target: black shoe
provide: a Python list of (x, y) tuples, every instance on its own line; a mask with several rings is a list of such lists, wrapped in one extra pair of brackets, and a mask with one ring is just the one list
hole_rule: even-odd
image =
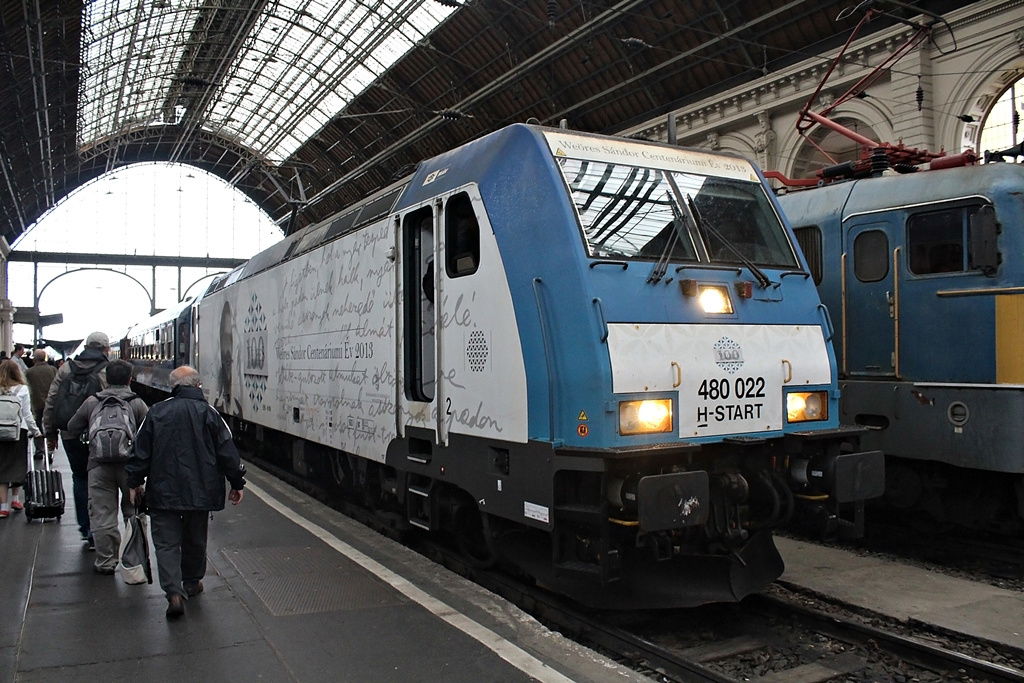
[(86, 551), (95, 551), (95, 542), (91, 532), (86, 540)]
[(168, 606), (166, 612), (166, 617), (169, 619), (179, 618), (185, 614), (185, 600), (181, 595), (173, 594), (168, 599)]
[(192, 598), (197, 596), (205, 590), (203, 584), (200, 580), (197, 584), (190, 586), (186, 586), (185, 589), (186, 593), (189, 598)]

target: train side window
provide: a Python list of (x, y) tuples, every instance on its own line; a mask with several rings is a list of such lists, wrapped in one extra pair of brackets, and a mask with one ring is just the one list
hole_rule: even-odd
[(910, 217), (907, 228), (909, 261), (910, 270), (915, 274), (924, 274), (962, 272), (966, 270), (965, 259), (965, 243), (968, 214), (976, 212), (978, 207), (967, 207), (961, 206), (942, 210), (916, 214)]
[(445, 209), (445, 250), (446, 272), (449, 278), (455, 278), (470, 275), (476, 272), (479, 266), (480, 254), (480, 245), (479, 224), (467, 193), (461, 193), (448, 200)]
[(880, 230), (867, 230), (857, 235), (854, 241), (854, 274), (860, 282), (876, 282), (885, 278), (889, 271), (889, 242), (887, 234)]
[(799, 245), (805, 256), (815, 284), (820, 285), (823, 275), (823, 246), (821, 229), (816, 225), (794, 228), (794, 233)]

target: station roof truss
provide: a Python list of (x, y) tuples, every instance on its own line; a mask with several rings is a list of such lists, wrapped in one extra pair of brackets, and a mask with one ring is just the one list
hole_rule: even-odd
[[(531, 118), (584, 131), (614, 133), (837, 47), (860, 18), (846, 0), (77, 0), (0, 0), (0, 232), (10, 243), (64, 197), (110, 169), (141, 161), (179, 162), (205, 169), (241, 190), (289, 232), (322, 219), (405, 173), (416, 163), (503, 126)], [(914, 13), (913, 1), (894, 4), (869, 29), (878, 30)], [(920, 1), (920, 7), (935, 13), (964, 3)]]

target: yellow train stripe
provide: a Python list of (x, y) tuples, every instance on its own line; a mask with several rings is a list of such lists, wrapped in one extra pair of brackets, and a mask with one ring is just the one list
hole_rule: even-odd
[(1024, 384), (1024, 353), (1021, 343), (1024, 338), (1024, 294), (995, 296), (996, 330), (996, 382), (1002, 384)]

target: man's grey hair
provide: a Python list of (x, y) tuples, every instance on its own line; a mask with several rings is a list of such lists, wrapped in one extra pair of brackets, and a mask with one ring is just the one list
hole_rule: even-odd
[(33, 353), (33, 358), (35, 362), (45, 363), (47, 360), (47, 352), (43, 349), (36, 349)]
[(172, 389), (178, 386), (197, 387), (200, 385), (200, 376), (197, 370), (190, 366), (185, 365), (177, 368), (170, 373), (169, 382)]

